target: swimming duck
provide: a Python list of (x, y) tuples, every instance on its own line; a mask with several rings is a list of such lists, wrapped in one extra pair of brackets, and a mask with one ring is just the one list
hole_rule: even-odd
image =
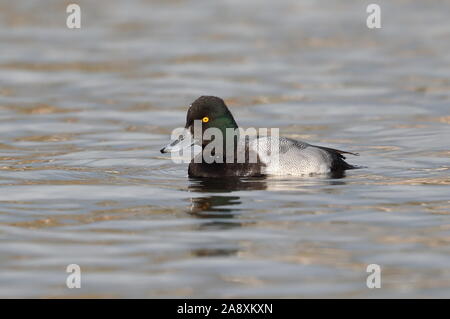
[[(202, 151), (193, 158), (189, 165), (188, 172), (189, 176), (196, 177), (258, 176), (273, 175), (294, 175), (298, 176), (333, 173), (358, 168), (346, 162), (343, 154), (359, 155), (358, 154), (310, 144), (284, 137), (262, 136), (246, 137), (242, 139), (233, 138), (227, 139), (230, 129), (234, 130), (238, 129), (238, 125), (225, 103), (221, 98), (213, 96), (201, 96), (192, 103), (188, 109), (185, 128), (186, 134), (182, 134), (162, 149), (161, 153), (175, 152), (195, 144), (200, 144)], [(214, 128), (223, 134), (223, 147), (211, 150), (208, 146), (214, 139), (202, 138), (201, 140), (190, 138), (195, 135), (194, 128), (194, 122), (200, 123), (201, 120), (201, 137), (207, 129)], [(244, 150), (245, 161), (237, 160)], [(278, 153), (275, 159), (270, 155), (274, 154), (274, 144)], [(207, 160), (207, 155), (214, 160)], [(230, 145), (229, 141), (234, 141)]]

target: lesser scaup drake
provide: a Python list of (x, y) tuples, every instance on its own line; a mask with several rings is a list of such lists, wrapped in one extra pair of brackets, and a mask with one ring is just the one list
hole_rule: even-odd
[[(270, 147), (274, 142), (275, 137), (266, 136), (250, 138), (246, 136), (243, 148), (238, 149), (236, 145), (232, 144), (234, 149), (232, 153), (233, 161), (225, 160), (227, 145), (224, 141), (223, 151), (213, 153), (214, 158), (221, 158), (222, 161), (206, 162), (202, 159), (206, 149), (211, 140), (203, 139), (201, 144), (202, 150), (189, 164), (188, 174), (192, 177), (211, 177), (244, 176), (285, 175), (308, 175), (341, 172), (350, 169), (359, 168), (345, 162), (343, 154), (359, 155), (358, 154), (325, 147), (312, 145), (304, 142), (282, 137), (276, 137), (277, 146), (279, 153), (276, 162), (267, 154), (271, 154)], [(202, 133), (209, 128), (220, 129), (226, 141), (227, 129), (238, 129), (238, 125), (222, 99), (214, 96), (201, 96), (192, 103), (188, 111), (185, 128), (194, 135), (194, 121), (198, 120), (202, 122)], [(184, 137), (180, 135), (180, 138), (172, 142), (161, 150), (161, 154), (181, 149), (173, 146), (182, 144)], [(245, 149), (245, 161), (241, 163), (237, 162), (238, 153)], [(256, 161), (250, 159), (256, 157)]]

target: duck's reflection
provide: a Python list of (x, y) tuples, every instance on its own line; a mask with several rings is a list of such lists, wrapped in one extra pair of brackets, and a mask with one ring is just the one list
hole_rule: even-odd
[(189, 178), (190, 183), (189, 190), (195, 192), (221, 192), (226, 193), (234, 191), (249, 190), (262, 190), (266, 189), (266, 183), (267, 179), (264, 177), (251, 177), (247, 178), (243, 177), (227, 177), (225, 178)]
[(222, 179), (208, 178), (204, 178), (198, 179), (190, 177), (188, 190), (193, 193), (211, 193), (211, 196), (201, 196), (191, 198), (190, 214), (199, 218), (231, 219), (239, 212), (239, 209), (229, 207), (241, 204), (240, 197), (235, 195), (222, 195), (219, 193), (230, 193), (245, 190), (265, 190), (267, 186), (264, 178), (226, 178)]
[[(225, 224), (229, 227), (231, 223), (217, 223), (221, 219), (231, 219), (237, 215), (240, 209), (230, 206), (238, 206), (242, 203), (239, 196), (236, 196), (236, 192), (241, 191), (258, 190), (281, 191), (302, 191), (303, 188), (309, 185), (345, 185), (345, 172), (334, 172), (326, 176), (294, 177), (274, 177), (268, 178), (264, 177), (254, 178), (247, 178), (231, 177), (218, 179), (216, 178), (190, 178), (188, 189), (191, 193), (210, 193), (210, 196), (200, 196), (191, 198), (191, 205), (189, 213), (198, 218), (215, 218), (214, 226)], [(230, 227), (239, 226), (238, 222), (237, 224)], [(229, 196), (224, 194), (230, 193)]]
[[(311, 192), (310, 185), (336, 186), (345, 185), (344, 179), (345, 175), (342, 171), (328, 176), (304, 178), (293, 177), (267, 178), (263, 177), (257, 178), (223, 178), (219, 179), (215, 178), (190, 178), (189, 183), (188, 190), (197, 196), (191, 198), (191, 203), (188, 213), (196, 218), (203, 219), (203, 222), (195, 225), (197, 231), (220, 231), (233, 229), (244, 226), (250, 222), (239, 218), (242, 213), (242, 201), (240, 196), (237, 196), (240, 191), (252, 191), (266, 190), (282, 192), (287, 191), (301, 192), (306, 191)], [(235, 254), (239, 251), (239, 246), (237, 243), (231, 246), (227, 240), (228, 246), (224, 246), (224, 241), (219, 240), (214, 242), (210, 242), (200, 248), (191, 250), (195, 256), (219, 256)], [(318, 192), (330, 192), (329, 189), (320, 188), (316, 188)], [(332, 188), (333, 193), (340, 190)], [(206, 196), (201, 196), (203, 192)]]
[[(198, 179), (190, 177), (188, 190), (195, 194), (203, 193), (209, 193), (210, 195), (191, 198), (191, 205), (188, 212), (194, 217), (204, 219), (204, 222), (196, 225), (196, 230), (205, 231), (216, 231), (232, 229), (238, 227), (242, 227), (244, 223), (240, 221), (238, 217), (242, 211), (239, 207), (242, 203), (241, 198), (233, 192), (245, 190), (263, 190), (267, 188), (264, 178), (234, 178), (214, 179), (204, 178)], [(206, 247), (191, 250), (193, 255), (201, 257), (210, 256), (223, 256), (236, 254), (239, 250), (239, 245), (236, 243), (232, 245), (228, 242), (225, 247), (223, 242), (210, 242)]]

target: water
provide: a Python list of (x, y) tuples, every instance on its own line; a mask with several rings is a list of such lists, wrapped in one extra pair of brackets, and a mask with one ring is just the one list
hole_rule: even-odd
[[(449, 172), (450, 102), (450, 3), (442, 1), (378, 1), (382, 9), (382, 29), (366, 29), (366, 4), (359, 1), (238, 1), (78, 1), (82, 11), (82, 29), (70, 30), (65, 27), (65, 5), (59, 1), (4, 1), (0, 3), (0, 297), (446, 297), (450, 296), (450, 176)], [(276, 178), (229, 180), (196, 180), (187, 178), (187, 165), (176, 165), (158, 151), (168, 142), (172, 129), (183, 125), (188, 104), (203, 93), (224, 97), (242, 127), (279, 127), (282, 135), (362, 154), (347, 161), (369, 168), (348, 172), (344, 178)], [(74, 262), (82, 268), (82, 289), (67, 289), (65, 268)], [(382, 266), (382, 289), (368, 289), (366, 267), (373, 262)]]

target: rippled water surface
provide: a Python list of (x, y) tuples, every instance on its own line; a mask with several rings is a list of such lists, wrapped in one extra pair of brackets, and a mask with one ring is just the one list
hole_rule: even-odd
[[(449, 1), (378, 1), (382, 9), (382, 29), (372, 31), (366, 27), (366, 3), (359, 1), (211, 1), (78, 1), (82, 11), (82, 27), (78, 30), (67, 30), (65, 4), (60, 1), (0, 1), (0, 297), (406, 297), (450, 297), (450, 38)], [(222, 96), (227, 102), (240, 125), (247, 127), (280, 127), (282, 135), (360, 153), (348, 161), (368, 168), (349, 172), (344, 178), (279, 178), (228, 180), (199, 180), (187, 178), (187, 164), (177, 165), (158, 151), (168, 142), (172, 129), (183, 125), (188, 104), (201, 94)], [(382, 289), (368, 289), (366, 285), (366, 265), (375, 263), (382, 267)], [(66, 266), (75, 262), (82, 268), (82, 289), (66, 288)]]

